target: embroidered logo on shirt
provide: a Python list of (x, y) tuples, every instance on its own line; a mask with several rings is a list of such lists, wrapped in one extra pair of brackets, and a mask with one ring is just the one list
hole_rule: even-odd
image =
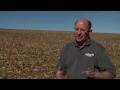
[(94, 55), (94, 53), (85, 53), (85, 56), (89, 57), (93, 57)]

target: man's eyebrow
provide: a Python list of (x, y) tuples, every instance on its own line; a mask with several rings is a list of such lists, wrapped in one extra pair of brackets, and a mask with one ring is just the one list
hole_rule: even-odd
[(85, 30), (87, 29), (84, 28), (74, 28), (78, 30), (78, 29)]

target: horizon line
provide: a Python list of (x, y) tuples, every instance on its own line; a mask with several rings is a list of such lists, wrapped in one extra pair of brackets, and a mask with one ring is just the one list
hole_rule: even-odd
[[(60, 32), (75, 32), (73, 30), (69, 30), (57, 29), (40, 29), (28, 28), (0, 28), (1, 31), (1, 29), (8, 30), (21, 30), (34, 31), (48, 31), (53, 32), (51, 31)], [(114, 33), (116, 32), (98, 32), (92, 31), (92, 33), (99, 33), (112, 34), (120, 34), (119, 32)]]

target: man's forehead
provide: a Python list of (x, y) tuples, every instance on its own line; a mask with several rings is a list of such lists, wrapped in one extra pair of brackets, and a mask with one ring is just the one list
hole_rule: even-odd
[(76, 20), (76, 24), (79, 23), (84, 24), (82, 23), (88, 24), (89, 20), (84, 18), (79, 18), (81, 19)]

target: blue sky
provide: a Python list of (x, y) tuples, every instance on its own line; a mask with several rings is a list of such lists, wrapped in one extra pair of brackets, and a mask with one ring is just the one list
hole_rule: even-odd
[(0, 11), (0, 28), (7, 28), (30, 29), (47, 30), (71, 31), (73, 31), (74, 25), (74, 21), (79, 18), (81, 17), (85, 17), (91, 20), (93, 25), (93, 27), (92, 28), (94, 32), (114, 33), (120, 33), (120, 11)]

